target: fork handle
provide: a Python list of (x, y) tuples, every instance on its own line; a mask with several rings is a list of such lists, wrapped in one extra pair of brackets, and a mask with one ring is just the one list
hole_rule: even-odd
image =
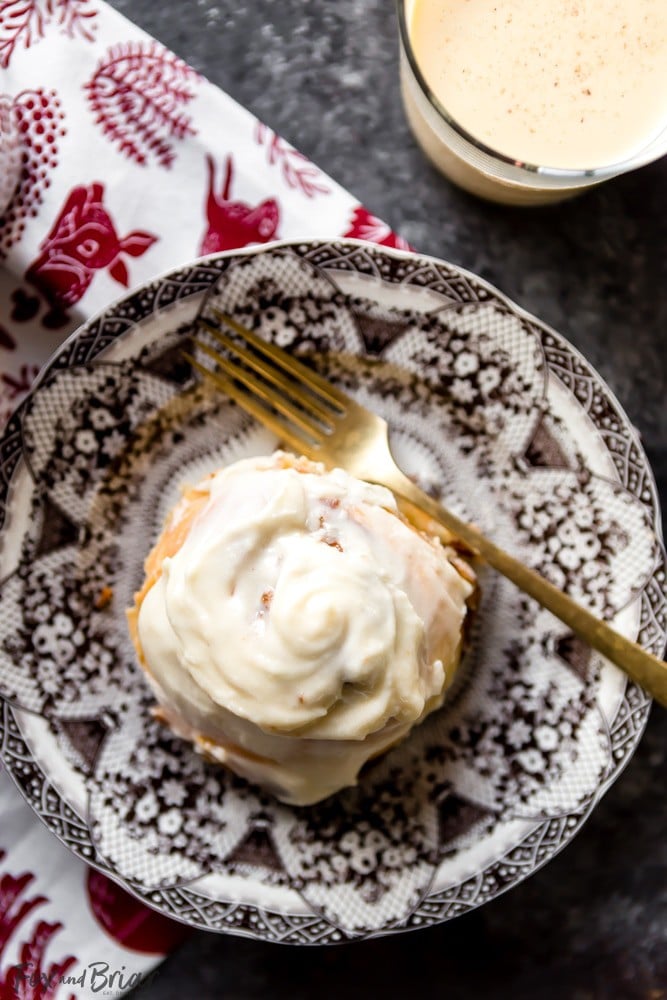
[(469, 523), (462, 520), (428, 496), (403, 474), (392, 475), (390, 483), (383, 477), (383, 485), (388, 485), (397, 495), (399, 505), (410, 518), (419, 522), (419, 515), (424, 513), (478, 554), (491, 566), (567, 625), (575, 634), (621, 669), (662, 705), (667, 708), (667, 663), (647, 651), (637, 643), (625, 638), (538, 573), (512, 556), (489, 539)]

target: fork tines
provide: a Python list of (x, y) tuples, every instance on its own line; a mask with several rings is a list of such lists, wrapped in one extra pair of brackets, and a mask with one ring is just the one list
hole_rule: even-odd
[(198, 371), (213, 381), (241, 406), (283, 438), (302, 447), (307, 444), (312, 448), (321, 439), (334, 431), (336, 422), (345, 414), (350, 405), (349, 398), (311, 369), (275, 344), (270, 343), (229, 316), (216, 309), (212, 311), (214, 322), (204, 316), (198, 321), (202, 332), (194, 339), (195, 348), (214, 363), (212, 368), (189, 355), (188, 359)]

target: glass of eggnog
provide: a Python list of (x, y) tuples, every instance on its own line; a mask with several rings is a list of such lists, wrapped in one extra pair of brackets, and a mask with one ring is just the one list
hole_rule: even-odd
[(539, 204), (564, 199), (602, 181), (654, 160), (667, 152), (667, 0), (398, 0), (401, 53), (401, 86), (408, 121), (418, 141), (438, 169), (459, 186), (479, 196), (509, 204)]

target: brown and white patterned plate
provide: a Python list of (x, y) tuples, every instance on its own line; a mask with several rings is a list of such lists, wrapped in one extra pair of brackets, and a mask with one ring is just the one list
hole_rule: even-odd
[(475, 277), (437, 260), (351, 241), (281, 244), (205, 258), (142, 287), (81, 328), (56, 354), (0, 440), (0, 737), (4, 764), (39, 817), (80, 857), (105, 871), (156, 909), (198, 927), (302, 944), (342, 941), (446, 921), (491, 899), (535, 870), (567, 843), (627, 761), (640, 737), (650, 705), (644, 693), (500, 577), (484, 573), (483, 598), (463, 676), (446, 705), (403, 744), (367, 769), (358, 787), (311, 808), (291, 808), (210, 764), (151, 719), (151, 696), (134, 659), (123, 614), (142, 578), (142, 562), (181, 486), (222, 462), (271, 450), (277, 442), (233, 404), (201, 387), (180, 355), (198, 313), (215, 303), (318, 368), (389, 420), (396, 457), (409, 474), (576, 597), (655, 652), (662, 652), (667, 624), (665, 570), (654, 481), (635, 432), (602, 380), (567, 342)]

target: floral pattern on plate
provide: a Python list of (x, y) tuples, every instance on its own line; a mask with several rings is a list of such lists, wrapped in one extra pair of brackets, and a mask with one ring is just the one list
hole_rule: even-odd
[(223, 462), (270, 451), (277, 442), (230, 402), (198, 383), (182, 354), (196, 316), (215, 305), (306, 360), (388, 419), (396, 459), (424, 486), (623, 630), (658, 651), (666, 635), (665, 555), (657, 537), (658, 514), (651, 474), (630, 426), (602, 381), (566, 343), (477, 279), (439, 261), (345, 241), (280, 245), (206, 258), (143, 287), (88, 324), (56, 354), (37, 387), (13, 417), (2, 440), (0, 642), (3, 759), (30, 803), (72, 850), (122, 882), (149, 904), (192, 925), (299, 943), (345, 940), (438, 922), (479, 905), (530, 873), (569, 841), (638, 742), (650, 703), (644, 693), (504, 580), (481, 568), (482, 596), (464, 668), (445, 706), (395, 749), (365, 769), (358, 786), (313, 807), (292, 809), (208, 762), (152, 718), (150, 693), (127, 636), (124, 612), (142, 578), (142, 562), (181, 486)]

